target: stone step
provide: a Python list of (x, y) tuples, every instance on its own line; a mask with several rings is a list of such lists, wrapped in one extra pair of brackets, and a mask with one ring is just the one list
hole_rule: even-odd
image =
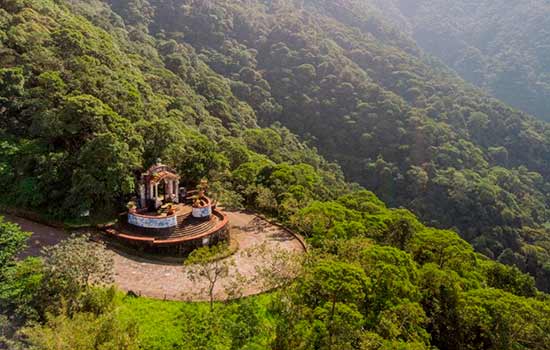
[(172, 233), (171, 237), (180, 237), (196, 235), (207, 232), (216, 226), (217, 220), (208, 221), (196, 224), (189, 224), (179, 227)]

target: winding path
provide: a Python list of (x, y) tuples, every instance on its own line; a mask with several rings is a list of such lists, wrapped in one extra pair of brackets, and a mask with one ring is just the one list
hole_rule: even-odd
[[(241, 292), (243, 296), (258, 294), (264, 291), (260, 282), (254, 282), (257, 267), (268, 267), (271, 260), (271, 253), (278, 250), (282, 250), (299, 254), (305, 252), (301, 242), (285, 230), (269, 223), (253, 215), (240, 212), (228, 212), (232, 235), (239, 245), (239, 249), (235, 254), (227, 259), (234, 259), (235, 265), (230, 270), (229, 277), (220, 281), (214, 291), (216, 299), (224, 298), (226, 288), (235, 280), (234, 276), (238, 273), (248, 280), (242, 287)], [(112, 249), (114, 264), (115, 284), (122, 290), (131, 291), (138, 295), (159, 299), (176, 300), (205, 300), (206, 296), (202, 290), (206, 287), (206, 283), (197, 283), (190, 280), (187, 276), (187, 268), (181, 265), (164, 263), (152, 261), (128, 255)], [(43, 225), (24, 219), (7, 215), (5, 219), (20, 224), (23, 229), (34, 233), (29, 240), (29, 247), (22, 256), (39, 255), (41, 247), (55, 244), (69, 236), (62, 230)]]
[(19, 255), (20, 258), (24, 258), (30, 256), (37, 256), (41, 254), (41, 250), (43, 247), (55, 245), (68, 237), (67, 233), (60, 229), (48, 226), (22, 218), (7, 214), (0, 214), (2, 216), (8, 221), (18, 224), (24, 231), (31, 232), (32, 236), (27, 241), (27, 249)]

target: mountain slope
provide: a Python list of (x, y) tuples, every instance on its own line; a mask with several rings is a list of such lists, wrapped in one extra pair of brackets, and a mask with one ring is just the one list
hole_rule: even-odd
[[(67, 6), (50, 1), (35, 3), (10, 1), (2, 3), (0, 33), (2, 55), (0, 59), (0, 183), (4, 191), (1, 201), (5, 205), (29, 208), (59, 218), (75, 217), (90, 210), (93, 216), (110, 215), (134, 194), (134, 175), (160, 157), (177, 167), (191, 186), (202, 177), (210, 176), (214, 186), (240, 202), (231, 191), (232, 179), (226, 173), (254, 160), (254, 170), (281, 171), (279, 175), (286, 176), (318, 174), (305, 180), (294, 194), (324, 198), (331, 191), (341, 192), (346, 188), (339, 168), (325, 161), (283, 128), (257, 129), (255, 113), (249, 105), (234, 96), (226, 79), (212, 71), (189, 46), (166, 40), (157, 40), (144, 33), (126, 31), (122, 21), (102, 2), (69, 2), (70, 8), (75, 14), (84, 14), (97, 22), (97, 26), (83, 17), (73, 14), (69, 15)], [(248, 197), (254, 200), (255, 192), (251, 191)], [(266, 174), (264, 181), (274, 180)], [(280, 196), (288, 189), (282, 187)], [(264, 188), (258, 183), (257, 191)]]
[[(232, 92), (253, 107), (263, 125), (280, 122), (315, 145), (328, 159), (338, 161), (349, 178), (373, 190), (388, 204), (412, 209), (430, 224), (445, 228), (455, 227), (484, 254), (507, 263), (514, 263), (538, 277), (539, 285), (546, 288), (550, 271), (542, 267), (549, 259), (546, 223), (550, 221), (550, 208), (545, 194), (549, 188), (550, 164), (547, 159), (550, 142), (549, 126), (513, 109), (466, 84), (447, 68), (425, 56), (408, 37), (380, 19), (379, 13), (362, 2), (344, 0), (338, 1), (184, 1), (153, 0), (132, 2), (126, 7), (117, 1), (111, 2), (128, 23), (136, 23), (136, 28), (146, 28), (153, 35), (166, 37), (192, 46), (212, 69), (230, 79)], [(144, 5), (151, 10), (146, 19), (133, 15), (131, 9)]]
[(550, 6), (547, 1), (535, 0), (518, 2), (504, 1), (449, 1), (445, 0), (383, 1), (372, 0), (373, 5), (378, 6), (384, 16), (397, 24), (411, 35), (420, 47), (439, 58), (455, 70), (465, 79), (513, 106), (546, 120), (550, 120), (550, 36), (548, 31), (550, 27)]
[[(536, 290), (534, 278), (480, 255), (454, 232), (425, 226), (407, 209), (390, 209), (372, 193), (344, 182), (339, 166), (329, 163), (279, 124), (269, 128), (257, 128), (256, 114), (264, 124), (278, 119), (299, 130), (327, 136), (316, 141), (328, 151), (338, 152), (340, 141), (357, 165), (363, 161), (356, 151), (382, 152), (397, 159), (409, 149), (399, 142), (415, 124), (419, 135), (435, 125), (445, 134), (431, 133), (435, 138), (458, 134), (442, 121), (436, 122), (398, 94), (400, 86), (384, 80), (385, 60), (415, 64), (419, 74), (442, 74), (424, 69), (419, 52), (403, 35), (384, 28), (378, 20), (364, 22), (325, 4), (338, 20), (320, 12), (312, 16), (290, 4), (278, 3), (274, 9), (258, 2), (178, 2), (116, 1), (111, 8), (103, 1), (11, 0), (0, 2), (0, 171), (0, 204), (71, 220), (88, 209), (94, 218), (114, 215), (133, 194), (133, 176), (160, 156), (178, 168), (189, 187), (207, 175), (213, 192), (226, 206), (244, 207), (270, 215), (306, 236), (311, 248), (305, 260), (294, 261), (283, 254), (273, 259), (269, 282), (282, 287), (260, 297), (215, 304), (213, 313), (207, 305), (154, 301), (83, 283), (97, 267), (108, 276), (108, 260), (81, 238), (45, 253), (45, 258), (16, 259), (27, 235), (0, 218), (0, 279), (0, 348), (49, 350), (53, 348), (112, 349), (253, 349), (305, 350), (318, 349), (361, 350), (404, 349), (548, 349), (550, 330), (548, 296)], [(524, 244), (510, 247), (536, 272), (544, 247)], [(368, 49), (348, 52), (361, 30), (374, 32), (363, 37)], [(373, 71), (364, 70), (355, 60), (375, 53)], [(373, 133), (359, 149), (351, 131), (364, 132), (367, 128)], [(394, 201), (390, 188), (377, 187), (378, 191)], [(483, 159), (484, 153), (471, 145), (472, 157)], [(372, 148), (380, 136), (390, 143)], [(513, 184), (534, 191), (523, 179)], [(391, 173), (383, 172), (379, 180), (392, 180)], [(441, 82), (441, 95), (451, 88)], [(537, 128), (525, 117), (526, 127)], [(239, 39), (220, 40), (227, 34)], [(424, 151), (419, 143), (413, 150)], [(491, 201), (491, 191), (483, 200)]]

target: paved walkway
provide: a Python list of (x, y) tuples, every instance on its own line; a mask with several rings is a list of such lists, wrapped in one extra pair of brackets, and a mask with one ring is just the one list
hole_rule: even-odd
[(60, 229), (51, 227), (22, 218), (5, 214), (0, 214), (7, 220), (19, 224), (24, 231), (34, 233), (28, 240), (27, 243), (28, 246), (26, 250), (19, 255), (22, 259), (29, 256), (38, 256), (43, 246), (44, 247), (54, 245), (67, 238), (69, 234)]
[[(220, 281), (214, 291), (216, 299), (226, 298), (226, 289), (234, 282), (237, 274), (241, 275), (248, 281), (241, 284), (243, 288), (241, 292), (243, 296), (258, 294), (264, 291), (261, 282), (254, 281), (257, 267), (267, 267), (271, 261), (271, 254), (279, 249), (300, 254), (304, 251), (300, 242), (285, 230), (273, 225), (253, 215), (240, 212), (228, 213), (232, 231), (232, 237), (239, 243), (239, 250), (232, 256), (226, 259), (233, 259), (235, 264), (230, 270), (230, 276)], [(123, 290), (147, 297), (172, 300), (206, 300), (207, 296), (202, 290), (207, 286), (207, 282), (199, 283), (191, 281), (187, 276), (187, 268), (181, 265), (170, 264), (155, 262), (139, 258), (112, 250), (114, 257), (115, 284)], [(23, 255), (38, 255), (41, 247), (54, 244), (67, 237), (67, 233), (61, 230), (42, 225), (23, 219), (6, 216), (8, 220), (19, 223), (23, 229), (34, 233), (30, 240), (30, 247)]]

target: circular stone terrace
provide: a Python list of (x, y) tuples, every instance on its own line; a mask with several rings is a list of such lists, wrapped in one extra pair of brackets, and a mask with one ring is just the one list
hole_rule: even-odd
[(167, 256), (182, 256), (199, 247), (227, 240), (229, 232), (229, 218), (224, 212), (208, 207), (210, 211), (205, 217), (198, 218), (193, 215), (194, 207), (188, 204), (171, 204), (170, 208), (171, 214), (152, 212), (145, 210), (131, 212), (122, 214), (115, 225), (104, 229), (108, 236), (140, 251)]
[(229, 239), (229, 227), (227, 215), (216, 209), (216, 205), (206, 195), (208, 184), (206, 179), (201, 180), (196, 190), (189, 191), (184, 187), (180, 187), (180, 177), (174, 169), (162, 163), (160, 159), (146, 170), (137, 181), (137, 198), (128, 203), (128, 212), (121, 214), (116, 224), (103, 228), (110, 239), (123, 244), (141, 253), (155, 254), (166, 257), (182, 257), (187, 255), (196, 248), (216, 244)]
[[(238, 273), (247, 279), (242, 291), (242, 296), (248, 296), (265, 292), (263, 285), (257, 281), (257, 268), (269, 268), (272, 261), (272, 254), (282, 251), (298, 254), (305, 252), (305, 246), (302, 240), (286, 229), (270, 223), (252, 214), (240, 212), (226, 212), (227, 217), (231, 231), (231, 239), (236, 241), (238, 249), (234, 254), (226, 259), (233, 259), (235, 263), (230, 269), (229, 278), (222, 279), (217, 285), (214, 292), (216, 299), (224, 299), (226, 287), (235, 281), (233, 277)], [(113, 255), (115, 284), (121, 289), (146, 297), (171, 300), (199, 301), (206, 300), (205, 296), (197, 293), (206, 286), (206, 282), (199, 283), (191, 281), (187, 275), (187, 268), (181, 264), (168, 263), (142, 258), (108, 247)], [(21, 256), (39, 255), (40, 249), (47, 246), (53, 245), (68, 237), (67, 232), (17, 217), (7, 215), (5, 219), (19, 224), (25, 230), (34, 233), (29, 240), (29, 247)]]

